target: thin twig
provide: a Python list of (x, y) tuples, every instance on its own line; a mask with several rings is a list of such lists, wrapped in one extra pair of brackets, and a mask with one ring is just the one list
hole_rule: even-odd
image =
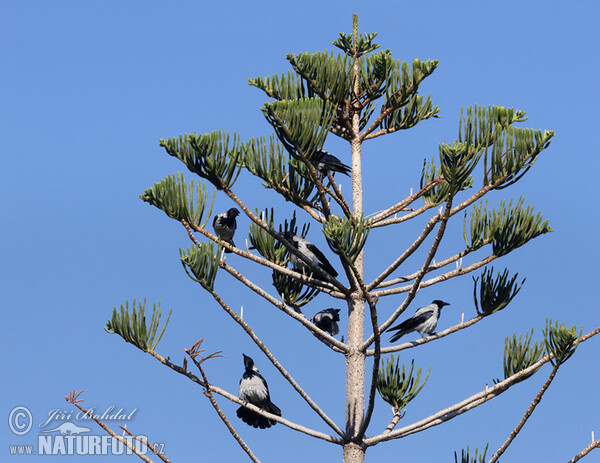
[(431, 181), (429, 184), (428, 184), (423, 187), (416, 193), (412, 194), (403, 200), (399, 202), (385, 210), (378, 213), (372, 219), (372, 226), (375, 227), (378, 223), (399, 212), (405, 209), (416, 200), (428, 191), (443, 181), (443, 177), (441, 176)]
[(498, 459), (506, 450), (531, 416), (537, 405), (538, 405), (546, 391), (555, 377), (561, 363), (557, 362), (553, 368), (547, 380), (538, 393), (515, 428), (512, 431), (506, 440), (491, 458), (488, 463), (495, 463)]
[(584, 457), (594, 449), (596, 448), (600, 448), (600, 439), (597, 439), (588, 446), (581, 451), (581, 452), (571, 459), (568, 463), (574, 463), (578, 461), (582, 458)]
[[(148, 447), (147, 443), (148, 442), (135, 435), (126, 428), (126, 426), (119, 426), (121, 429), (135, 440), (147, 446)], [(154, 454), (164, 462), (166, 463), (170, 463), (170, 460), (168, 459), (163, 455), (159, 453), (154, 452), (154, 450), (152, 450)]]
[[(422, 282), (419, 285), (419, 289), (424, 288), (449, 279), (469, 273), (488, 264), (500, 256), (491, 255), (482, 260), (475, 263), (467, 267), (456, 269)], [(403, 293), (411, 290), (414, 284), (405, 286), (372, 292), (372, 294), (380, 297)]]
[[(152, 461), (138, 450), (136, 448), (130, 441), (119, 435), (114, 432), (95, 415), (78, 404), (83, 400), (78, 398), (83, 391), (78, 392), (74, 391), (65, 397), (66, 401), (77, 407), (79, 409), (87, 416), (91, 418), (103, 429), (110, 435), (128, 448), (146, 463), (152, 463)], [(154, 451), (150, 445), (149, 447), (148, 442), (141, 441), (146, 447), (154, 453)]]
[[(457, 261), (470, 254), (480, 249), (491, 242), (491, 240), (484, 240), (481, 245), (476, 248), (466, 249), (455, 255), (441, 261), (431, 264), (427, 270), (427, 273), (437, 270)], [(382, 282), (377, 285), (377, 288), (382, 288), (392, 286), (401, 283), (405, 283), (414, 279), (419, 274), (419, 270), (411, 274)]]
[(335, 193), (335, 194), (339, 199), (338, 203), (341, 207), (344, 213), (348, 217), (352, 217), (352, 213), (348, 204), (338, 187), (334, 179), (332, 174), (327, 170), (327, 176), (331, 186)]

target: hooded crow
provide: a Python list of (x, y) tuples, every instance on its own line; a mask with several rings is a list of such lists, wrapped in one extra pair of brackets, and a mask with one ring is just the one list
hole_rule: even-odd
[[(332, 266), (322, 252), (313, 244), (301, 237), (296, 235), (292, 231), (287, 231), (282, 234), (305, 258), (309, 262), (318, 267), (333, 277), (337, 277), (338, 273)], [(293, 266), (294, 270), (306, 273), (306, 271), (311, 272), (310, 267), (302, 260), (294, 254), (290, 252), (290, 259)]]
[(314, 315), (311, 320), (317, 327), (333, 336), (337, 335), (339, 332), (339, 328), (337, 322), (340, 321), (339, 315), (340, 309), (327, 308), (321, 311)]
[[(260, 373), (258, 369), (251, 358), (243, 354), (245, 370), (239, 384), (239, 390), (238, 394), (240, 398), (260, 408), (265, 411), (281, 417), (281, 412), (279, 408), (271, 402), (267, 383)], [(268, 428), (276, 424), (277, 422), (262, 416), (244, 406), (240, 406), (237, 410), (236, 414), (244, 422), (253, 427), (263, 429)]]
[(399, 331), (390, 338), (390, 342), (395, 342), (401, 337), (413, 331), (417, 331), (423, 338), (425, 334), (433, 335), (438, 322), (442, 307), (450, 304), (440, 300), (434, 300), (431, 304), (420, 308), (416, 311), (414, 316), (393, 327), (390, 328), (386, 331)]
[[(237, 208), (232, 208), (227, 211), (216, 215), (213, 220), (213, 228), (217, 236), (232, 246), (235, 246), (233, 239), (237, 224), (236, 223), (236, 218), (240, 213)], [(231, 253), (232, 251), (225, 249), (225, 253)]]
[(311, 162), (317, 170), (326, 175), (328, 171), (335, 172), (339, 172), (348, 176), (351, 171), (350, 167), (344, 164), (336, 157), (332, 155), (326, 151), (322, 149), (317, 149), (314, 153), (312, 157)]

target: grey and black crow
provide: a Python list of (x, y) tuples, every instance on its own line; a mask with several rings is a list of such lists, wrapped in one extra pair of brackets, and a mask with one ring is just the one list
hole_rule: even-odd
[(413, 331), (417, 331), (423, 338), (425, 334), (433, 335), (438, 322), (442, 307), (450, 304), (440, 300), (434, 300), (432, 304), (422, 307), (417, 310), (412, 318), (408, 319), (397, 325), (388, 329), (387, 331), (398, 331), (390, 339), (391, 342), (395, 342), (401, 337)]
[(339, 327), (337, 323), (340, 320), (339, 315), (340, 309), (327, 308), (321, 311), (314, 315), (311, 320), (316, 326), (326, 332), (327, 332), (333, 336), (337, 335), (339, 332)]
[[(240, 398), (260, 408), (265, 411), (281, 417), (281, 410), (271, 402), (268, 386), (265, 380), (260, 374), (258, 369), (251, 358), (243, 354), (245, 370), (239, 384), (239, 390), (238, 394)], [(268, 428), (276, 424), (276, 421), (266, 418), (241, 405), (237, 410), (236, 414), (244, 422), (253, 427), (263, 429)]]
[[(236, 218), (240, 213), (237, 208), (232, 208), (227, 211), (216, 215), (213, 220), (213, 228), (217, 236), (232, 246), (235, 246), (233, 239), (237, 224), (236, 223)], [(231, 253), (232, 251), (225, 249), (225, 253)]]
[(351, 171), (350, 167), (344, 164), (336, 157), (332, 155), (326, 151), (322, 149), (317, 149), (314, 153), (312, 157), (311, 162), (317, 170), (326, 175), (328, 171), (335, 172), (339, 172), (348, 176), (349, 176)]
[[(306, 259), (309, 262), (318, 267), (333, 277), (339, 276), (337, 272), (332, 266), (322, 252), (313, 244), (301, 237), (296, 235), (292, 231), (287, 231), (282, 234)], [(294, 254), (290, 252), (290, 260), (293, 266), (294, 270), (306, 273), (311, 273), (312, 271), (305, 262)]]

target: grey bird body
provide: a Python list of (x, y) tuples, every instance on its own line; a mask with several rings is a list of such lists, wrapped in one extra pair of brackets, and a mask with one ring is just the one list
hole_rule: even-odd
[[(235, 246), (233, 239), (237, 225), (236, 222), (236, 218), (240, 213), (237, 208), (232, 208), (227, 211), (216, 215), (213, 220), (213, 229), (218, 237), (232, 246)], [(231, 251), (226, 249), (225, 252), (230, 253)]]
[[(258, 369), (251, 358), (243, 354), (245, 370), (239, 384), (238, 396), (242, 399), (270, 413), (281, 416), (281, 412), (279, 408), (271, 402), (268, 386), (264, 378), (260, 374)], [(276, 424), (276, 421), (266, 418), (241, 405), (237, 410), (236, 414), (244, 422), (253, 427), (263, 429), (268, 428)]]
[(442, 307), (450, 304), (440, 300), (434, 300), (432, 304), (422, 307), (417, 310), (412, 318), (408, 319), (397, 325), (388, 329), (387, 331), (398, 331), (390, 339), (391, 342), (395, 342), (401, 337), (411, 332), (416, 331), (423, 337), (427, 334), (431, 335), (435, 333)]
[(351, 171), (350, 167), (341, 162), (338, 158), (332, 155), (326, 151), (322, 149), (317, 149), (314, 153), (312, 157), (311, 161), (317, 170), (326, 175), (328, 171), (331, 172), (339, 172), (348, 176), (349, 176)]
[[(283, 235), (311, 264), (321, 269), (333, 277), (339, 276), (337, 272), (332, 266), (322, 252), (313, 244), (301, 237), (296, 235), (289, 231), (286, 231)], [(304, 261), (294, 254), (290, 252), (290, 260), (293, 266), (294, 270), (306, 273), (312, 273), (311, 269)]]
[(314, 315), (311, 320), (316, 326), (326, 332), (327, 332), (333, 336), (337, 335), (339, 332), (339, 327), (337, 323), (340, 320), (339, 315), (340, 309), (327, 308), (321, 311)]

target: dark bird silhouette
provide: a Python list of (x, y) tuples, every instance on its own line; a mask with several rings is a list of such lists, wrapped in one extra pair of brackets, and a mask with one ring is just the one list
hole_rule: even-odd
[[(334, 277), (338, 276), (337, 271), (332, 266), (322, 252), (313, 244), (301, 237), (296, 235), (292, 231), (287, 231), (282, 234), (306, 259), (309, 262)], [(306, 273), (312, 271), (306, 263), (294, 254), (290, 252), (290, 260), (293, 266), (294, 270)]]
[[(251, 358), (243, 354), (245, 370), (239, 384), (239, 390), (238, 394), (240, 398), (260, 408), (265, 411), (281, 417), (281, 410), (271, 402), (268, 386), (265, 380), (260, 374), (258, 369)], [(253, 427), (263, 429), (268, 428), (276, 424), (277, 422), (262, 416), (244, 406), (240, 406), (237, 410), (236, 414), (244, 422)]]
[[(232, 246), (234, 246), (233, 237), (237, 226), (236, 222), (236, 218), (240, 213), (237, 208), (232, 208), (227, 211), (216, 215), (213, 220), (213, 228), (217, 236)], [(231, 253), (232, 251), (225, 249), (225, 253)]]
[(311, 320), (317, 327), (333, 336), (337, 335), (339, 332), (339, 327), (337, 323), (340, 320), (339, 315), (340, 309), (327, 308), (321, 311), (314, 315)]
[(442, 307), (450, 304), (440, 300), (434, 300), (432, 304), (422, 307), (417, 310), (412, 318), (408, 319), (397, 325), (388, 329), (387, 331), (399, 331), (390, 338), (390, 342), (395, 342), (401, 337), (416, 330), (423, 338), (425, 334), (433, 335), (438, 322)]
[(348, 176), (350, 176), (351, 171), (350, 167), (341, 162), (338, 158), (332, 155), (326, 151), (322, 149), (317, 149), (314, 153), (312, 157), (311, 162), (315, 167), (318, 171), (326, 175), (328, 171), (333, 172), (339, 172)]

